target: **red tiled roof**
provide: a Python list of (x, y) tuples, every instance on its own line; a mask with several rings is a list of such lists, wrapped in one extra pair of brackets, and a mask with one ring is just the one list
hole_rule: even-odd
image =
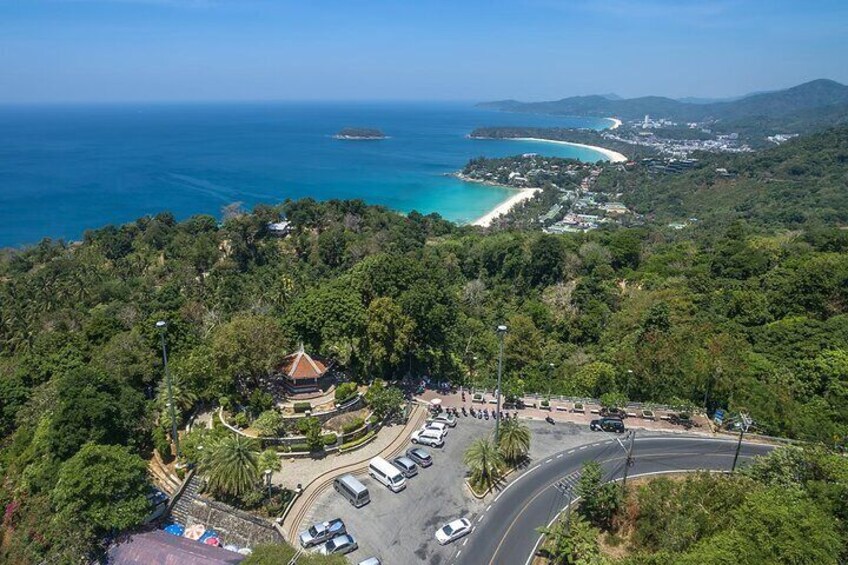
[(233, 565), (241, 562), (245, 556), (224, 549), (206, 545), (197, 541), (171, 535), (161, 530), (156, 530), (147, 532), (134, 534), (126, 540), (112, 546), (108, 551), (107, 559), (109, 564), (168, 565)]
[(326, 373), (327, 369), (326, 365), (320, 361), (314, 359), (302, 349), (297, 352), (284, 357), (279, 370), (293, 380), (310, 379), (319, 378)]

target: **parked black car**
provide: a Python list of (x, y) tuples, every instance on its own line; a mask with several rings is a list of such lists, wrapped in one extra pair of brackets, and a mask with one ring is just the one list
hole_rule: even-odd
[(590, 429), (594, 431), (600, 431), (622, 433), (626, 430), (622, 420), (617, 418), (602, 418), (593, 420), (590, 423)]

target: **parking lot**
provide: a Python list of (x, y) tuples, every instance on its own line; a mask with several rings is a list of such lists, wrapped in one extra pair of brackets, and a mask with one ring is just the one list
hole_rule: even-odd
[[(407, 480), (407, 487), (399, 493), (394, 493), (367, 475), (357, 475), (370, 492), (371, 502), (362, 508), (356, 509), (332, 489), (325, 490), (307, 514), (306, 526), (314, 522), (340, 517), (344, 520), (348, 531), (358, 542), (360, 548), (347, 556), (354, 564), (371, 556), (379, 557), (384, 565), (402, 565), (413, 563), (445, 564), (451, 562), (464, 540), (441, 547), (434, 538), (436, 529), (455, 518), (464, 517), (472, 520), (490, 504), (490, 500), (479, 501), (473, 497), (464, 485), (465, 467), (462, 461), (465, 449), (475, 439), (493, 431), (493, 420), (481, 420), (460, 417), (458, 425), (450, 430), (443, 449), (426, 448), (433, 456), (433, 466), (419, 469), (419, 475)], [(588, 427), (571, 424), (558, 424), (553, 426), (542, 421), (529, 421), (532, 434), (530, 457), (533, 461), (572, 447), (597, 440), (598, 436), (588, 431)]]

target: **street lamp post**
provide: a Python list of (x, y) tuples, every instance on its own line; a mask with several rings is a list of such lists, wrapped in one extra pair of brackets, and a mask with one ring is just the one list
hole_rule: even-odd
[(499, 357), (498, 364), (497, 387), (497, 409), (495, 417), (495, 441), (499, 441), (499, 429), (501, 409), (502, 368), (503, 364), (504, 336), (507, 331), (507, 325), (499, 325), (497, 328), (497, 332), (499, 336)]
[(173, 395), (172, 385), (168, 367), (166, 343), (165, 340), (165, 331), (167, 327), (167, 322), (161, 320), (156, 322), (156, 326), (160, 333), (165, 375), (168, 397), (169, 409), (172, 427), (172, 437), (175, 445), (176, 457), (179, 458), (181, 454), (177, 429), (177, 425)]

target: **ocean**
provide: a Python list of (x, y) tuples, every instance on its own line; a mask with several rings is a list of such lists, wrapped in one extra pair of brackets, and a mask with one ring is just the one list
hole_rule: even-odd
[[(328, 103), (299, 103), (165, 104), (80, 106), (0, 106), (0, 247), (36, 243), (45, 237), (78, 240), (86, 229), (128, 222), (145, 215), (170, 210), (179, 220), (200, 213), (218, 216), (222, 207), (235, 201), (250, 206), (309, 196), (319, 200), (358, 198), (402, 212), (436, 212), (456, 222), (470, 222), (489, 211), (511, 194), (509, 190), (459, 181), (445, 174), (458, 170), (472, 157), (536, 153), (594, 161), (603, 157), (591, 150), (547, 143), (466, 139), (466, 135), (476, 127), (501, 125), (606, 128), (609, 120), (504, 113), (476, 108), (472, 103)], [(345, 126), (379, 127), (390, 138), (378, 141), (341, 141), (331, 136)]]

